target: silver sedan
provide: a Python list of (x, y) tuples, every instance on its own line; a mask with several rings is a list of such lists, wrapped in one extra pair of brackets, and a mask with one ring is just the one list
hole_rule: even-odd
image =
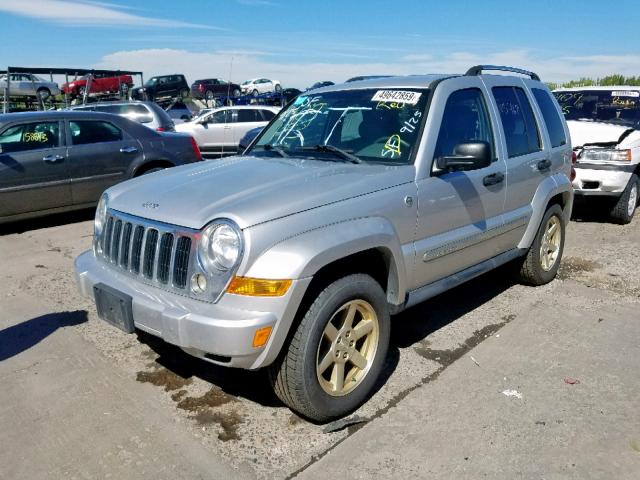
[[(19, 73), (11, 73), (9, 76), (9, 95), (14, 97), (21, 96), (36, 96), (45, 99), (57, 95), (61, 93), (57, 83), (45, 80), (35, 75)], [(0, 75), (0, 89), (4, 91), (7, 86), (7, 74)]]

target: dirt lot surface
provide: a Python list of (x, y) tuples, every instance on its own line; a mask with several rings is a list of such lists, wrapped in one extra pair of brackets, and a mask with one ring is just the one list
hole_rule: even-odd
[[(304, 421), (283, 406), (269, 389), (264, 373), (220, 368), (194, 358), (146, 334), (127, 335), (97, 319), (94, 304), (79, 295), (74, 284), (73, 258), (91, 246), (92, 230), (91, 211), (3, 227), (0, 231), (0, 376), (6, 389), (23, 389), (26, 374), (40, 360), (37, 351), (64, 334), (67, 345), (83, 344), (82, 355), (114, 369), (116, 389), (131, 390), (145, 406), (145, 415), (168, 422), (179, 437), (196, 445), (238, 476), (256, 476), (260, 478), (286, 478), (302, 472), (310, 474), (352, 441), (386, 420), (417, 392), (432, 389), (441, 383), (461, 381), (445, 376), (447, 369), (464, 355), (475, 357), (472, 349), (489, 339), (499, 337), (502, 327), (530, 324), (532, 310), (555, 318), (565, 311), (578, 315), (598, 315), (598, 322), (607, 327), (607, 313), (623, 305), (633, 313), (640, 304), (640, 281), (639, 268), (640, 218), (627, 226), (612, 225), (597, 217), (571, 222), (568, 229), (564, 258), (558, 279), (543, 287), (532, 288), (514, 284), (504, 269), (497, 270), (394, 317), (390, 353), (377, 393), (358, 411), (344, 420), (321, 426)], [(29, 406), (29, 397), (20, 405), (17, 395), (0, 393), (0, 430), (13, 429), (12, 449), (0, 454), (0, 463), (12, 465), (17, 478), (23, 473), (64, 474), (73, 445), (53, 442), (49, 470), (31, 470), (20, 463), (38, 453), (32, 437), (47, 428), (43, 427), (56, 410), (14, 419)], [(139, 465), (138, 478), (170, 476), (171, 468), (156, 470), (152, 463)], [(80, 478), (104, 477), (113, 472), (108, 462), (83, 475), (80, 468), (73, 474)], [(18, 326), (40, 319), (37, 336), (18, 331)], [(95, 430), (108, 429), (109, 417), (100, 410)], [(139, 434), (152, 450), (157, 436)], [(88, 403), (92, 402), (90, 385), (80, 386)], [(89, 366), (83, 369), (82, 382), (91, 382)], [(640, 383), (637, 369), (629, 374), (629, 382)], [(74, 425), (73, 413), (66, 410), (64, 422)], [(63, 373), (55, 369), (50, 372), (50, 381)], [(99, 454), (84, 446), (90, 461), (92, 456)], [(496, 409), (500, 406), (483, 403), (483, 408)], [(157, 438), (170, 438), (174, 433), (166, 432)], [(29, 358), (29, 365), (22, 365), (22, 358)], [(518, 356), (517, 348), (506, 352)], [(144, 428), (162, 428), (156, 424)], [(357, 471), (347, 476), (357, 478)]]

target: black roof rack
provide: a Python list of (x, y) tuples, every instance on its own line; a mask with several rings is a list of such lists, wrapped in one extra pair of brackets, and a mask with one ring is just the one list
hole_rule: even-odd
[(488, 65), (477, 65), (468, 69), (468, 71), (464, 74), (467, 76), (476, 76), (481, 74), (481, 72), (486, 70), (503, 71), (511, 72), (529, 76), (531, 79), (535, 80), (540, 81), (540, 77), (536, 73), (522, 69), (513, 67), (506, 66)]

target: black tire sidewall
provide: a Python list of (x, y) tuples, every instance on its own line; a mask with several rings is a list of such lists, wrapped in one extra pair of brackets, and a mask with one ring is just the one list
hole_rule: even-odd
[[(311, 318), (304, 317), (309, 323), (303, 325), (303, 339), (301, 349), (303, 384), (304, 391), (313, 409), (326, 419), (334, 418), (355, 410), (367, 399), (381, 372), (387, 355), (390, 333), (390, 322), (388, 308), (384, 292), (377, 282), (367, 275), (358, 274), (345, 277), (335, 282), (322, 292), (318, 298), (322, 303), (316, 311), (313, 305), (308, 314), (313, 311)], [(333, 314), (349, 300), (361, 299), (370, 303), (378, 316), (379, 328), (379, 339), (375, 358), (367, 374), (362, 381), (352, 392), (340, 397), (331, 396), (324, 391), (318, 381), (316, 372), (317, 350), (326, 325)]]
[[(635, 213), (635, 208), (631, 215), (628, 214), (628, 205), (630, 198), (630, 194), (634, 184), (636, 187), (636, 194), (640, 194), (640, 182), (637, 175), (633, 173), (625, 189), (622, 194), (618, 199), (612, 210), (611, 215), (612, 218), (616, 223), (627, 224), (631, 222)], [(637, 207), (637, 201), (636, 203), (636, 209)]]
[[(551, 281), (556, 277), (562, 258), (566, 234), (566, 226), (564, 221), (562, 208), (558, 205), (552, 205), (545, 213), (531, 248), (532, 259), (536, 268), (536, 274), (539, 278), (542, 285)], [(554, 265), (549, 271), (545, 271), (541, 266), (540, 253), (541, 242), (545, 232), (546, 226), (550, 218), (554, 215), (558, 217), (560, 223), (561, 233), (561, 238), (558, 256)]]

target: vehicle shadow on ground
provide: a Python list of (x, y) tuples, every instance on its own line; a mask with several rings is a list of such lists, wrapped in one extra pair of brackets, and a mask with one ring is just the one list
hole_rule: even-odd
[(95, 215), (95, 208), (89, 208), (70, 212), (58, 213), (32, 219), (18, 221), (7, 224), (0, 225), (0, 235), (19, 234), (35, 230), (76, 223), (92, 220)]
[(69, 311), (46, 314), (0, 330), (0, 362), (8, 359), (25, 351), (34, 346), (60, 328), (77, 325), (88, 321), (87, 311), (81, 310)]
[[(373, 395), (384, 386), (399, 364), (401, 350), (411, 347), (439, 329), (454, 321), (490, 300), (510, 287), (514, 284), (509, 268), (503, 267), (489, 273), (392, 317), (391, 340), (387, 357), (379, 380), (374, 388)], [(195, 377), (218, 387), (227, 394), (246, 399), (267, 407), (276, 407), (283, 406), (272, 390), (266, 370), (252, 371), (222, 367), (191, 356), (179, 348), (145, 332), (137, 331), (138, 339), (159, 355), (155, 362), (183, 379)]]
[(610, 213), (612, 206), (609, 202), (598, 203), (593, 201), (589, 201), (583, 200), (584, 201), (575, 202), (573, 208), (571, 220), (582, 223), (595, 223), (614, 224), (610, 217)]

